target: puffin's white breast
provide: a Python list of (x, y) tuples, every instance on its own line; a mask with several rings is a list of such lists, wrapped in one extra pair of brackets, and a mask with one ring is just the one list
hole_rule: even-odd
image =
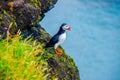
[(54, 48), (56, 49), (59, 45), (63, 43), (66, 38), (66, 32), (65, 32), (59, 36), (58, 43), (55, 44)]
[(59, 40), (58, 43), (62, 44), (66, 38), (66, 32), (65, 32), (59, 36)]

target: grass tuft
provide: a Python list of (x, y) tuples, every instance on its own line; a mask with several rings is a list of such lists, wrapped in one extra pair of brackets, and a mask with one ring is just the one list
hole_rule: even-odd
[[(36, 41), (28, 40), (29, 39), (24, 40), (23, 41), (19, 35), (17, 35), (13, 38), (8, 37), (5, 39), (1, 39), (0, 42), (0, 80), (45, 80), (44, 70), (43, 69), (43, 65), (46, 66), (47, 64), (45, 60), (43, 59), (42, 58), (42, 54), (39, 53), (43, 53), (44, 51), (41, 46), (40, 43), (36, 43)], [(39, 54), (41, 55), (37, 57), (36, 58), (37, 53), (38, 54)]]

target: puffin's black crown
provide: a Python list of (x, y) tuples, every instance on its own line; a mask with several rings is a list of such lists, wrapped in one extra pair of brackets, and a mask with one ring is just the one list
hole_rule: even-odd
[(68, 24), (65, 23), (64, 22), (61, 26), (61, 27)]

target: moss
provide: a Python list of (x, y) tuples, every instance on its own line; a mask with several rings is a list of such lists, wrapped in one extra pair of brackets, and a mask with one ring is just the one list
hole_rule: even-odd
[(40, 0), (30, 0), (31, 3), (37, 8), (41, 6), (41, 4)]
[(0, 26), (2, 23), (2, 14), (0, 14)]
[(16, 16), (15, 15), (11, 15), (13, 24), (14, 27), (17, 27), (18, 26), (16, 20)]
[(69, 65), (73, 67), (75, 67), (75, 63), (71, 61), (70, 61)]
[(17, 26), (17, 24), (15, 20), (13, 24), (16, 28)]
[(66, 62), (66, 58), (62, 57), (61, 56), (60, 61), (65, 62)]
[(46, 34), (46, 31), (42, 29), (40, 29), (41, 34), (44, 34), (42, 35)]
[(31, 21), (32, 24), (38, 23), (40, 21), (41, 17), (39, 14), (37, 17), (37, 19)]
[(2, 14), (0, 14), (0, 20), (2, 20)]
[(3, 14), (6, 14), (7, 16), (7, 11), (5, 10), (3, 10)]
[(13, 11), (14, 2), (8, 2), (8, 4), (10, 11)]

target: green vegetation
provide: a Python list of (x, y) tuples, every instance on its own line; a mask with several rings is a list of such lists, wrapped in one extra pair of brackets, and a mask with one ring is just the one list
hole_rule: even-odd
[(41, 2), (38, 0), (30, 0), (31, 3), (36, 7), (40, 7), (41, 6)]
[[(35, 41), (30, 40), (26, 39), (27, 40), (22, 40), (20, 36), (18, 35), (17, 35), (13, 38), (11, 38), (7, 37), (7, 38), (3, 40), (2, 38), (0, 41), (0, 80), (45, 80), (45, 76), (48, 74), (44, 75), (45, 68), (46, 69), (47, 69), (47, 65), (46, 61), (42, 58), (42, 52), (44, 52), (44, 50), (43, 50), (41, 45)], [(35, 56), (39, 54), (41, 56)]]
[[(56, 54), (55, 50), (52, 48), (48, 48), (44, 49), (43, 46), (45, 46), (46, 42), (52, 37), (43, 29), (41, 25), (36, 26), (39, 21), (40, 20), (44, 17), (44, 13), (50, 10), (57, 1), (58, 0), (15, 0), (9, 1), (1, 0), (0, 7), (0, 80), (79, 80), (79, 73), (77, 68), (73, 60), (70, 56), (66, 54), (64, 49), (62, 47), (58, 47), (62, 50), (63, 50), (63, 54)], [(24, 39), (21, 37), (19, 33), (17, 35), (16, 32), (20, 30), (22, 33), (22, 37), (26, 36), (25, 38), (31, 34), (31, 37)], [(31, 27), (31, 29), (30, 29), (27, 28)], [(30, 30), (32, 31), (30, 32), (29, 30)]]

